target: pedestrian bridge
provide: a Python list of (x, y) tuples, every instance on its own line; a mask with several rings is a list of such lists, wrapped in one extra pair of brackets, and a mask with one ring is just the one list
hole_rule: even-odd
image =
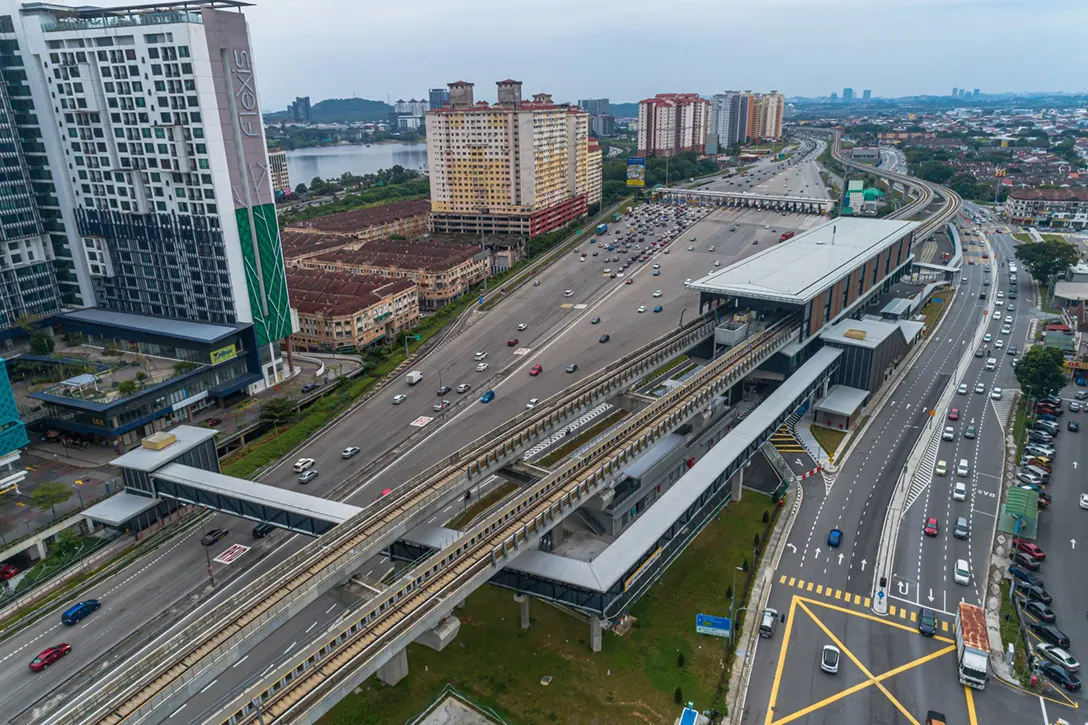
[(738, 191), (718, 191), (664, 187), (653, 190), (655, 199), (667, 202), (694, 203), (719, 207), (729, 207), (752, 208), (819, 214), (829, 213), (832, 208), (832, 201), (828, 199), (819, 199), (786, 195), (760, 194)]

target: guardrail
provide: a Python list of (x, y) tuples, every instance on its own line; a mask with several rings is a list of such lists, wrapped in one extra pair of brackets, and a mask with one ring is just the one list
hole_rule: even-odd
[[(801, 317), (794, 315), (772, 326), (702, 369), (683, 385), (629, 419), (578, 458), (567, 463), (445, 549), (431, 556), (380, 598), (373, 600), (343, 625), (277, 673), (277, 679), (261, 693), (250, 692), (226, 708), (228, 722), (293, 720), (301, 716), (310, 720), (314, 713), (305, 713), (320, 702), (361, 670), (373, 671), (380, 653), (399, 647), (464, 595), (464, 590), (491, 576), (495, 569), (577, 507), (575, 502), (591, 496), (629, 461), (705, 406), (713, 396), (728, 388), (796, 336)], [(249, 699), (261, 701), (260, 712)]]
[[(452, 494), (470, 475), (468, 466), (479, 472), (506, 455), (563, 423), (564, 416), (617, 391), (625, 382), (636, 380), (661, 362), (713, 333), (714, 313), (709, 313), (603, 368), (580, 383), (556, 395), (536, 409), (522, 413), (410, 480), (393, 494), (366, 506), (360, 514), (288, 558), (275, 570), (253, 581), (245, 590), (213, 608), (201, 621), (191, 624), (126, 668), (114, 681), (102, 685), (88, 701), (79, 704), (84, 713), (98, 711), (120, 697), (129, 697), (138, 692), (157, 692), (186, 673), (188, 682), (213, 665), (233, 645), (270, 624), (275, 618), (317, 596), (314, 592), (342, 575), (342, 570), (360, 559), (366, 551), (377, 549), (406, 532), (420, 515)], [(86, 717), (65, 713), (56, 722), (82, 722)]]

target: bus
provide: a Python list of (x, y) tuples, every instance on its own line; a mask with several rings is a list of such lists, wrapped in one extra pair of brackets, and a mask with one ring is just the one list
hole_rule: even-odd
[(596, 233), (598, 236), (607, 234), (608, 228), (608, 224), (599, 224), (596, 229)]

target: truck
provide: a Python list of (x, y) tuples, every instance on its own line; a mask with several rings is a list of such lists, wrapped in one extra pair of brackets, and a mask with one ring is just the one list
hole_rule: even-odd
[(406, 380), (409, 385), (415, 385), (423, 379), (423, 373), (420, 371), (410, 371), (406, 376)]
[(782, 234), (779, 239), (780, 243), (788, 240), (795, 236), (795, 232), (787, 232)]
[(596, 235), (603, 235), (607, 234), (608, 228), (608, 224), (599, 224), (596, 229)]
[(622, 214), (618, 212), (614, 212), (611, 216), (612, 222), (617, 222), (621, 219), (622, 215)]
[(988, 664), (990, 648), (983, 609), (977, 605), (959, 602), (956, 620), (956, 639), (957, 659), (960, 683), (975, 689), (984, 689), (989, 676), (988, 671)]

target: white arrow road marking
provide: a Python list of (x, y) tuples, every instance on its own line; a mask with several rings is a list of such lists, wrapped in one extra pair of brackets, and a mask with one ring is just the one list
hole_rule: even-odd
[(860, 563), (861, 565), (861, 571), (864, 572), (867, 564), (867, 561), (863, 558)]
[(1076, 544), (1076, 543), (1075, 539), (1071, 539), (1070, 542), (1073, 549), (1075, 550)]
[(929, 602), (932, 603), (934, 600), (934, 596), (932, 590), (933, 589), (930, 589), (927, 597)]
[(796, 546), (791, 543), (787, 543), (787, 546), (791, 549), (791, 553), (796, 554), (797, 550)]
[(844, 557), (843, 553), (840, 552), (838, 556), (838, 563), (840, 566), (842, 562)]
[(897, 584), (900, 595), (906, 596), (909, 591), (909, 583), (901, 580), (896, 582)]
[(814, 555), (814, 559), (818, 559), (821, 552), (821, 548), (818, 546), (815, 550)]

